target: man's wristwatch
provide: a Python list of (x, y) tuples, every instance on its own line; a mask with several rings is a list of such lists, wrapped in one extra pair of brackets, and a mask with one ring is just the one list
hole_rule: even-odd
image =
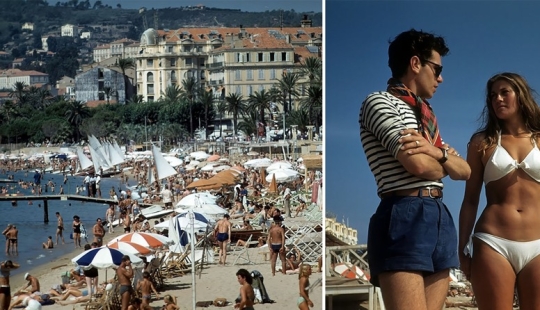
[(445, 148), (440, 147), (439, 149), (442, 151), (443, 155), (443, 157), (437, 161), (441, 164), (444, 164), (448, 159), (448, 150)]

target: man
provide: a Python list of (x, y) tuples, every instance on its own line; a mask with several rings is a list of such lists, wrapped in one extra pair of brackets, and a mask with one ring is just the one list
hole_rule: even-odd
[(131, 262), (129, 256), (124, 255), (121, 262), (120, 266), (117, 268), (116, 272), (120, 286), (119, 293), (121, 297), (122, 305), (122, 310), (127, 310), (129, 305), (130, 300), (133, 292), (133, 289), (131, 285), (131, 278), (133, 278), (134, 273), (131, 267)]
[(131, 231), (131, 218), (129, 214), (125, 212), (121, 214), (124, 219), (123, 222), (124, 229), (124, 233), (130, 233)]
[(229, 214), (225, 214), (222, 219), (217, 222), (215, 228), (215, 235), (218, 242), (219, 248), (219, 264), (226, 265), (227, 248), (227, 244), (230, 239), (231, 231), (231, 224), (228, 219), (230, 218)]
[(291, 190), (288, 185), (284, 185), (283, 196), (283, 206), (285, 210), (285, 213), (288, 219), (289, 218), (291, 217), (290, 203), (291, 195)]
[(386, 309), (409, 309), (428, 310), (441, 309), (448, 289), (449, 268), (458, 267), (456, 231), (450, 213), (442, 201), (442, 178), (448, 175), (453, 180), (467, 180), (471, 169), (453, 148), (441, 141), (435, 116), (427, 100), (432, 98), (439, 84), (443, 82), (441, 60), (449, 51), (443, 38), (412, 29), (399, 35), (390, 43), (388, 64), (392, 72), (387, 91), (370, 94), (362, 104), (359, 120), (361, 141), (368, 161), (376, 180), (381, 201), (369, 225), (368, 238), (368, 247), (371, 282), (381, 288)]
[(83, 182), (85, 187), (86, 187), (87, 195), (89, 198), (91, 195), (91, 191), (90, 180), (90, 176), (88, 172), (85, 177)]
[(61, 238), (62, 242), (62, 244), (65, 244), (65, 241), (63, 236), (64, 224), (63, 219), (59, 212), (56, 212), (57, 221), (56, 240), (56, 245), (58, 245), (59, 236)]
[(101, 192), (100, 185), (101, 179), (101, 175), (102, 174), (98, 173), (95, 178), (95, 182), (96, 190), (97, 197), (101, 198)]
[(105, 231), (102, 225), (102, 221), (101, 218), (97, 218), (95, 225), (93, 227), (93, 233), (94, 237), (93, 242), (96, 242), (98, 246), (102, 246), (103, 238)]
[(168, 184), (167, 184), (161, 192), (162, 200), (164, 204), (166, 209), (172, 208), (172, 204), (174, 197), (172, 192), (169, 188)]
[(15, 225), (12, 225), (9, 231), (8, 231), (6, 235), (7, 241), (8, 241), (11, 248), (11, 253), (14, 254), (12, 253), (18, 254), (18, 231)]
[(111, 203), (106, 211), (106, 217), (108, 224), (108, 232), (110, 233), (114, 233), (113, 220), (114, 222), (115, 215), (114, 204)]
[(144, 270), (143, 275), (143, 279), (138, 281), (137, 287), (137, 291), (141, 292), (142, 301), (142, 305), (145, 306), (149, 306), (151, 301), (151, 293), (154, 292), (154, 293), (159, 300), (159, 295), (150, 279), (150, 273)]
[(272, 275), (275, 276), (275, 268), (278, 254), (280, 258), (282, 263), (282, 273), (286, 274), (285, 246), (285, 233), (283, 227), (281, 226), (282, 222), (281, 216), (274, 216), (274, 222), (268, 233), (267, 241), (268, 247), (270, 251), (271, 257), (271, 267)]
[(24, 276), (24, 280), (28, 281), (28, 284), (23, 288), (18, 291), (23, 291), (30, 287), (30, 293), (38, 295), (41, 295), (40, 287), (40, 283), (38, 279), (28, 273), (27, 272)]

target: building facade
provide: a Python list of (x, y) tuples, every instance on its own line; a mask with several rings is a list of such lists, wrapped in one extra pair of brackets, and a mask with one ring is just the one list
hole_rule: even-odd
[(125, 38), (123, 39), (117, 40), (107, 44), (96, 47), (93, 51), (93, 58), (94, 62), (100, 62), (112, 57), (119, 58), (135, 58), (140, 51), (140, 47), (139, 42)]
[(107, 68), (98, 66), (79, 74), (75, 78), (75, 88), (76, 100), (81, 101), (86, 103), (90, 102), (113, 103), (125, 103), (125, 79), (121, 72)]
[(20, 82), (24, 83), (25, 85), (32, 86), (41, 87), (44, 85), (49, 83), (49, 79), (48, 74), (36, 71), (31, 70), (25, 71), (18, 69), (9, 69), (7, 70), (0, 71), (0, 89), (8, 90), (14, 90), (15, 83)]
[(358, 237), (357, 230), (349, 227), (343, 223), (337, 222), (335, 218), (325, 218), (325, 232), (331, 234), (341, 240), (350, 245), (356, 245), (358, 242)]
[(61, 26), (61, 36), (74, 37), (80, 36), (79, 35), (79, 27), (71, 24), (68, 24)]

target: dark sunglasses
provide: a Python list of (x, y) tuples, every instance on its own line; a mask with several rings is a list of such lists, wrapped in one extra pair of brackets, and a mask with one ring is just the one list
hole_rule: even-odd
[(438, 64), (426, 59), (424, 59), (422, 60), (432, 65), (434, 66), (432, 67), (434, 71), (435, 78), (439, 78), (440, 74), (441, 75), (443, 68), (443, 66), (439, 64)]

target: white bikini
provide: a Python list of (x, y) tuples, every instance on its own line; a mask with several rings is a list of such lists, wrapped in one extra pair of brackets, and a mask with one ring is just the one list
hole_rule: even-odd
[[(540, 183), (540, 151), (534, 140), (534, 147), (521, 163), (513, 158), (501, 144), (501, 135), (499, 131), (498, 138), (498, 144), (485, 166), (484, 173), (484, 182), (486, 185), (490, 182), (498, 180), (517, 169), (521, 169), (531, 177), (535, 181)], [(478, 232), (472, 236), (484, 242), (507, 259), (512, 266), (516, 274), (517, 274), (533, 259), (540, 254), (540, 240), (536, 240), (524, 242), (513, 241), (486, 233)], [(466, 255), (470, 254), (469, 249), (472, 245), (472, 238), (464, 251)]]

